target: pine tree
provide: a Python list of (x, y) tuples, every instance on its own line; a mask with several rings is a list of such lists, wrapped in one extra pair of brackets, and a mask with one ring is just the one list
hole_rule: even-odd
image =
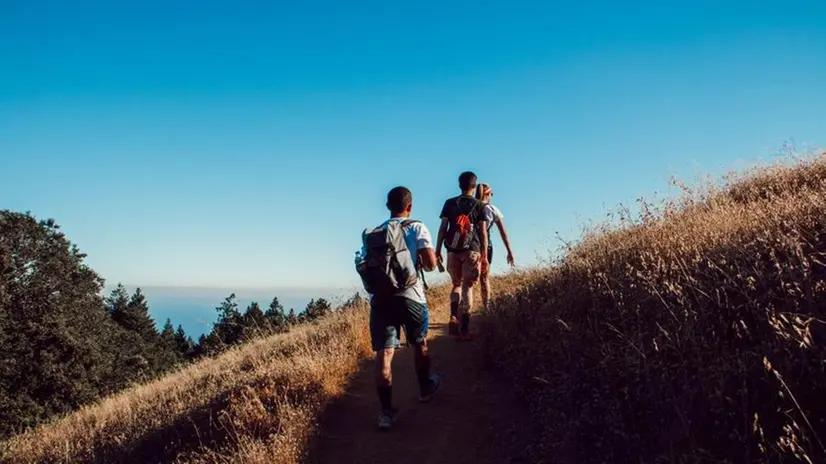
[(129, 302), (129, 295), (122, 283), (118, 283), (117, 287), (113, 289), (106, 301), (106, 311), (112, 316), (115, 321), (122, 320), (125, 316)]
[(235, 302), (236, 296), (233, 292), (216, 308), (218, 315), (218, 322), (236, 322), (241, 319), (241, 314), (238, 309), (238, 305), (236, 301)]
[[(242, 339), (243, 333), (243, 318), (241, 314), (238, 310), (238, 303), (235, 301), (236, 295), (233, 293), (216, 308), (218, 315), (218, 320), (215, 324), (212, 333), (208, 337), (209, 344), (212, 350), (221, 349), (226, 345), (233, 345), (238, 343)], [(214, 337), (218, 340), (209, 340)]]
[(113, 318), (119, 325), (127, 330), (134, 332), (140, 335), (143, 340), (150, 343), (155, 343), (158, 339), (158, 333), (154, 321), (149, 314), (149, 309), (144, 296), (139, 287), (124, 306), (125, 290), (120, 284), (112, 293), (107, 301), (107, 308)]
[(205, 355), (206, 353), (207, 338), (205, 334), (201, 334), (198, 339), (198, 342), (194, 344), (190, 356), (191, 359), (196, 359), (201, 357)]
[(311, 300), (308, 304), (305, 310), (304, 316), (306, 321), (313, 321), (325, 316), (332, 310), (331, 305), (324, 298), (320, 298), (317, 300)]
[(264, 315), (268, 321), (269, 325), (274, 332), (284, 332), (287, 328), (287, 317), (284, 311), (284, 307), (280, 303), (277, 297), (274, 297), (267, 310)]
[(286, 318), (286, 325), (288, 328), (296, 325), (300, 322), (299, 321), (298, 317), (297, 317), (293, 308), (291, 308)]
[(219, 353), (226, 349), (229, 345), (219, 334), (219, 328), (217, 327), (208, 335), (204, 336), (201, 345), (203, 354), (211, 356)]
[(140, 334), (146, 341), (154, 341), (158, 339), (158, 333), (154, 321), (150, 316), (147, 302), (140, 288), (137, 288), (135, 292), (130, 299), (127, 311), (129, 315), (127, 319), (127, 324), (126, 328), (134, 331)]
[(155, 342), (147, 342), (146, 351), (146, 355), (151, 365), (152, 371), (149, 375), (156, 376), (163, 373), (183, 360), (183, 356), (178, 351), (175, 340), (175, 332), (174, 327), (170, 319), (167, 319), (165, 324), (160, 334), (158, 334)]
[(160, 334), (160, 339), (162, 346), (171, 352), (177, 353), (176, 335), (174, 327), (170, 319), (167, 318), (166, 322)]
[(345, 301), (346, 302), (342, 305), (342, 309), (354, 309), (360, 307), (364, 304), (364, 300), (360, 294), (357, 291), (352, 297)]
[(166, 371), (177, 363), (181, 361), (174, 344), (174, 328), (171, 332), (171, 337), (168, 329), (172, 329), (171, 321), (167, 320), (166, 332), (166, 339), (158, 333), (154, 321), (149, 313), (149, 308), (145, 297), (140, 288), (135, 291), (124, 308), (123, 302), (125, 290), (119, 285), (110, 296), (108, 304), (114, 320), (128, 332), (137, 335), (138, 339), (122, 336), (120, 340), (121, 350), (119, 354), (120, 362), (130, 366), (139, 371), (139, 378), (150, 379)]
[(252, 302), (248, 307), (243, 317), (244, 334), (244, 338), (247, 339), (262, 335), (268, 331), (267, 325), (267, 321), (263, 312), (257, 302)]
[(175, 344), (176, 349), (181, 356), (188, 359), (192, 357), (193, 345), (192, 339), (186, 336), (183, 326), (179, 325), (176, 332), (174, 336)]

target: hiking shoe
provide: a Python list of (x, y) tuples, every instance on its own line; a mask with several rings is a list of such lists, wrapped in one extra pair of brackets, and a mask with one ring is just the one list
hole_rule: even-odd
[(394, 411), (390, 410), (383, 410), (379, 415), (377, 424), (379, 429), (385, 430), (391, 428), (393, 423), (395, 420), (395, 415)]
[(458, 336), (459, 334), (459, 324), (458, 320), (455, 316), (451, 316), (450, 319), (448, 326), (448, 331), (449, 335), (454, 336)]
[(441, 386), (441, 376), (438, 374), (432, 374), (429, 379), (428, 387), (420, 392), (419, 401), (424, 403), (430, 401), (435, 393)]

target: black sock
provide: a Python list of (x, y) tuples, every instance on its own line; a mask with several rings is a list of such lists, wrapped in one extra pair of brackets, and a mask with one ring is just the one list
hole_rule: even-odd
[(421, 391), (429, 386), (430, 380), (430, 357), (424, 359), (421, 366), (417, 367), (416, 372), (418, 383)]
[(381, 404), (382, 410), (392, 410), (392, 386), (378, 386), (377, 389), (378, 394)]
[(451, 316), (456, 317), (458, 314), (458, 310), (459, 304), (458, 300), (457, 302), (451, 301), (450, 306), (450, 312)]
[(469, 328), (469, 324), (470, 314), (466, 313), (462, 315), (461, 320), (461, 329), (460, 329), (463, 334), (468, 332)]

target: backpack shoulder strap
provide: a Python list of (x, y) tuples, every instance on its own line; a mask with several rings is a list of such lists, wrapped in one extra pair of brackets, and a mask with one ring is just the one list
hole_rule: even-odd
[(400, 224), (402, 228), (404, 228), (410, 225), (418, 223), (421, 223), (421, 221), (412, 219), (407, 219), (403, 221)]
[[(474, 197), (464, 196), (457, 196), (456, 199), (457, 206), (457, 210), (459, 214), (470, 215), (477, 206), (479, 200)], [(469, 202), (466, 204), (470, 205), (466, 212), (464, 207), (463, 209), (460, 200), (464, 198), (469, 198), (473, 200), (473, 203)]]

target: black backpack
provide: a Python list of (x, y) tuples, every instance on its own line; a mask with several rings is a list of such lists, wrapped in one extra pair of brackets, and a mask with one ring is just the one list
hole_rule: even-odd
[(404, 235), (404, 228), (414, 223), (421, 222), (414, 220), (390, 221), (385, 226), (363, 230), (362, 238), (366, 254), (356, 261), (356, 269), (360, 276), (366, 291), (375, 296), (390, 296), (395, 295), (415, 285), (418, 279), (418, 270), (411, 251), (407, 246)]
[(477, 206), (477, 202), (469, 203), (472, 206), (463, 208), (460, 199), (466, 197), (455, 197), (456, 206), (455, 215), (448, 218), (448, 227), (445, 235), (446, 243), (446, 247), (451, 251), (466, 251), (470, 249), (473, 240), (476, 233), (476, 223), (472, 221), (470, 215)]

